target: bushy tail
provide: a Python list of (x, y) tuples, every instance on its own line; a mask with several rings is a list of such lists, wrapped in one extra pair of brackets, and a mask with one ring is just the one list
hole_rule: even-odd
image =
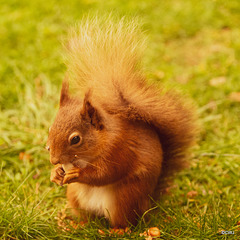
[(164, 158), (162, 174), (162, 178), (168, 177), (174, 171), (181, 169), (184, 165), (188, 149), (194, 142), (196, 133), (195, 122), (191, 109), (175, 94), (171, 92), (167, 92), (153, 86), (148, 85), (140, 69), (141, 61), (141, 57), (144, 43), (143, 37), (136, 20), (128, 20), (124, 18), (117, 21), (111, 16), (103, 18), (93, 18), (87, 17), (79, 24), (76, 31), (72, 31), (68, 47), (69, 52), (68, 65), (69, 72), (72, 80), (78, 86), (76, 87), (83, 95), (88, 89), (92, 89), (92, 96), (97, 102), (102, 104), (109, 113), (118, 114), (122, 117), (130, 119), (134, 121), (142, 121), (146, 122), (155, 128), (163, 146)]
[(121, 87), (131, 89), (137, 84), (138, 84), (140, 72), (140, 61), (144, 44), (144, 39), (141, 32), (138, 27), (137, 20), (129, 20), (125, 18), (118, 19), (112, 15), (108, 16), (102, 17), (85, 17), (70, 33), (70, 39), (67, 47), (69, 52), (67, 62), (69, 73), (77, 90), (84, 94), (86, 89), (90, 88), (94, 90), (96, 95), (100, 94), (101, 97), (106, 95), (114, 101), (116, 94), (116, 88)]

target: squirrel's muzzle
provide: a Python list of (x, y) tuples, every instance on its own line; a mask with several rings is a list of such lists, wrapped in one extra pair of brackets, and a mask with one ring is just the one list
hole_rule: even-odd
[(60, 163), (60, 159), (55, 157), (51, 157), (50, 155), (50, 160), (51, 164), (56, 165)]

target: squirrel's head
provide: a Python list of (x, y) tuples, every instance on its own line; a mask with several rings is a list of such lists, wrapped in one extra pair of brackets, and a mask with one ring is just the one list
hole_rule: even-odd
[(90, 100), (90, 92), (87, 93), (83, 101), (69, 96), (68, 89), (68, 83), (64, 80), (62, 87), (60, 99), (60, 107), (55, 120), (49, 131), (49, 135), (47, 143), (47, 148), (50, 152), (50, 162), (53, 164), (60, 164), (71, 163), (77, 167), (84, 167), (94, 161), (100, 153), (102, 148), (101, 145), (104, 141), (105, 131), (102, 114), (100, 112), (97, 108), (93, 106)]

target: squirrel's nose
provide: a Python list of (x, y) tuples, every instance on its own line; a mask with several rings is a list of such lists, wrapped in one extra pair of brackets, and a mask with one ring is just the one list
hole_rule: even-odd
[(60, 162), (59, 158), (54, 157), (50, 157), (50, 160), (51, 164), (56, 165), (60, 163)]

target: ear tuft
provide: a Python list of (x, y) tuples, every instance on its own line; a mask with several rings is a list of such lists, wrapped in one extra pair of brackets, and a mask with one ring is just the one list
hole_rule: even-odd
[(68, 102), (70, 98), (69, 93), (69, 84), (67, 79), (65, 78), (62, 83), (62, 85), (60, 97), (60, 107), (64, 106), (66, 102)]
[(101, 116), (100, 116), (99, 112), (91, 103), (89, 99), (90, 97), (90, 92), (87, 92), (84, 99), (83, 106), (81, 113), (82, 118), (85, 120), (89, 121), (93, 127), (94, 126), (97, 130), (102, 130), (104, 127)]

